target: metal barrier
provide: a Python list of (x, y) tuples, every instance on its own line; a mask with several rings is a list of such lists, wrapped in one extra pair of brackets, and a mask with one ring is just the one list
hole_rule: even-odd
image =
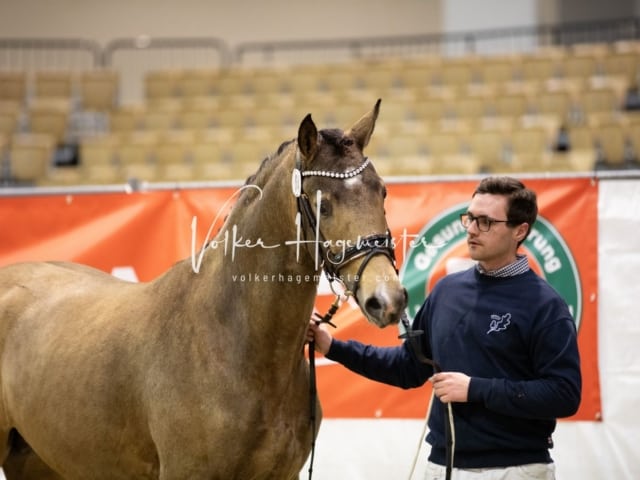
[(246, 42), (236, 45), (233, 54), (234, 64), (251, 65), (282, 63), (313, 63), (326, 62), (333, 63), (358, 59), (379, 59), (395, 56), (412, 57), (432, 54), (453, 56), (473, 53), (486, 54), (529, 53), (540, 47), (553, 46), (568, 46), (580, 43), (605, 43), (623, 40), (640, 39), (640, 16), (622, 19), (571, 23), (447, 33), (443, 34), (408, 35), (404, 36), (348, 38), (327, 40), (276, 41), (268, 42)]
[(211, 37), (185, 38), (168, 38), (140, 36), (131, 38), (120, 38), (110, 41), (105, 47), (102, 55), (101, 64), (116, 70), (120, 72), (121, 99), (125, 102), (131, 99), (144, 98), (144, 77), (147, 72), (155, 70), (202, 68), (224, 68), (229, 65), (231, 58), (230, 49), (223, 40)]
[(118, 64), (124, 55), (130, 54), (136, 57), (137, 61), (149, 62), (149, 60), (141, 57), (150, 57), (155, 56), (162, 61), (165, 68), (179, 67), (184, 68), (210, 66), (217, 66), (224, 67), (228, 65), (231, 59), (229, 47), (223, 40), (213, 37), (171, 38), (141, 36), (128, 38), (120, 38), (112, 40), (104, 48), (101, 59), (101, 64), (105, 66), (113, 66)]
[(436, 34), (328, 39), (312, 39), (285, 41), (244, 42), (231, 49), (224, 40), (214, 37), (171, 38), (143, 36), (113, 39), (103, 48), (94, 41), (85, 39), (35, 38), (0, 38), (0, 69), (21, 69), (80, 68), (104, 66), (118, 69), (141, 68), (147, 69), (228, 67), (234, 65), (315, 62), (321, 61), (332, 62), (357, 59), (380, 58), (395, 56), (445, 55), (517, 53), (529, 52), (541, 46), (567, 46), (579, 43), (598, 43), (640, 39), (640, 16), (622, 19), (482, 30)]
[(7, 70), (21, 70), (25, 71), (56, 69), (89, 69), (101, 65), (102, 49), (97, 42), (85, 39), (35, 38), (0, 38), (0, 69)]

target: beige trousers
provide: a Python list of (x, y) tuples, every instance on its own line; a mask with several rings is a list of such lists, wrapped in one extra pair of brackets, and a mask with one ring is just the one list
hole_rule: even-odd
[[(453, 469), (452, 471), (451, 480), (555, 480), (555, 465), (552, 463), (547, 464), (541, 463), (536, 463), (517, 466), (501, 468)], [(426, 472), (425, 480), (445, 480), (446, 468), (428, 461)]]

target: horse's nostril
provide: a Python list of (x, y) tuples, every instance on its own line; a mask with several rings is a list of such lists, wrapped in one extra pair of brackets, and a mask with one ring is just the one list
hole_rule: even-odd
[(382, 306), (378, 299), (374, 296), (372, 297), (371, 297), (366, 301), (365, 306), (366, 311), (370, 312), (374, 312), (378, 311), (382, 309)]

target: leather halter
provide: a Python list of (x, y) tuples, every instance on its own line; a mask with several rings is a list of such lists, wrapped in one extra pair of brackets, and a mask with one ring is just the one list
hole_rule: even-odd
[(353, 244), (335, 254), (327, 245), (326, 240), (317, 224), (308, 195), (303, 191), (302, 186), (303, 179), (310, 176), (318, 176), (340, 180), (352, 178), (363, 172), (370, 162), (366, 157), (360, 166), (350, 171), (342, 173), (329, 171), (302, 170), (302, 164), (299, 151), (296, 149), (296, 164), (292, 176), (292, 186), (297, 202), (297, 209), (306, 226), (303, 230), (306, 239), (307, 230), (314, 233), (316, 237), (314, 242), (317, 246), (322, 259), (322, 267), (330, 282), (336, 280), (343, 282), (340, 277), (340, 270), (348, 264), (361, 257), (365, 257), (359, 267), (351, 290), (346, 293), (352, 295), (357, 302), (356, 294), (359, 286), (361, 276), (369, 261), (376, 255), (381, 254), (387, 256), (397, 272), (392, 236), (388, 229), (385, 233), (375, 234), (360, 238)]

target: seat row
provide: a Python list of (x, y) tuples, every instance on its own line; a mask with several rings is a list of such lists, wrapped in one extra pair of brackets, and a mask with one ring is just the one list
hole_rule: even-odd
[[(551, 129), (549, 125), (532, 123), (507, 130), (486, 125), (485, 129), (466, 132), (455, 127), (426, 133), (391, 133), (382, 129), (375, 134), (367, 151), (379, 173), (387, 176), (396, 175), (467, 174), (483, 172), (533, 172), (548, 171), (587, 172), (599, 168), (638, 168), (640, 155), (640, 115), (626, 115), (594, 127), (584, 124)], [(119, 183), (135, 179), (143, 181), (243, 180), (256, 170), (262, 159), (277, 150), (282, 139), (268, 139), (248, 136), (241, 139), (229, 138), (214, 130), (177, 130), (165, 132), (145, 132), (111, 133), (82, 138), (77, 151), (66, 151), (56, 147), (54, 138), (45, 134), (15, 134), (10, 137), (0, 135), (0, 152), (5, 151), (11, 179), (23, 184), (88, 184)]]
[(541, 48), (530, 54), (498, 55), (472, 55), (460, 57), (449, 57), (438, 55), (410, 58), (392, 58), (355, 61), (337, 64), (315, 64), (256, 68), (204, 69), (172, 69), (149, 71), (144, 78), (146, 99), (173, 97), (224, 96), (230, 95), (303, 94), (310, 92), (328, 92), (334, 94), (364, 90), (383, 92), (401, 89), (409, 90), (447, 87), (454, 92), (467, 90), (478, 85), (495, 85), (513, 82), (545, 82), (550, 79), (584, 79), (603, 75), (623, 77), (628, 81), (637, 78), (640, 44), (636, 42), (621, 42), (613, 44), (601, 44), (571, 48)]
[(0, 71), (0, 101), (16, 102), (20, 104), (28, 104), (34, 99), (50, 99), (65, 100), (72, 103), (76, 108), (92, 111), (106, 111), (117, 105), (120, 79), (118, 72), (111, 69), (100, 69), (99, 68), (81, 71), (63, 70), (37, 70), (33, 71), (17, 70)]

